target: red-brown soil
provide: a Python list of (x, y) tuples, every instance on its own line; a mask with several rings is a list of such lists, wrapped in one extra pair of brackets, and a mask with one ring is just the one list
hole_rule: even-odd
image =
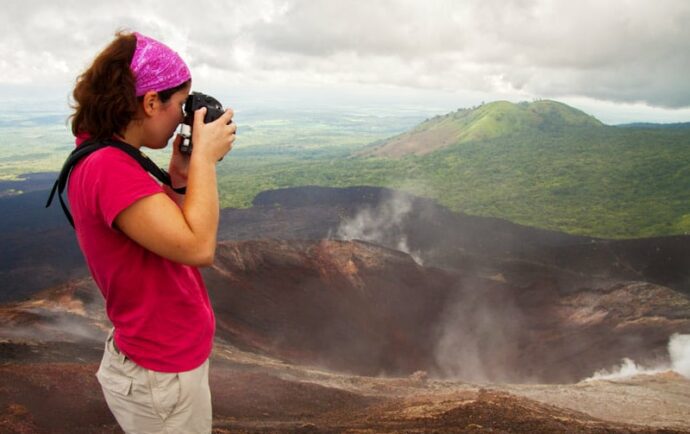
[[(339, 432), (362, 433), (395, 432), (608, 432), (690, 432), (690, 381), (671, 372), (620, 380), (581, 381), (599, 369), (613, 367), (625, 356), (639, 361), (664, 359), (670, 334), (690, 332), (689, 297), (666, 287), (644, 282), (622, 281), (560, 294), (547, 278), (522, 287), (500, 277), (482, 278), (455, 270), (421, 266), (406, 254), (364, 242), (264, 240), (220, 243), (216, 265), (204, 273), (219, 323), (211, 373), (215, 432)], [(120, 431), (106, 407), (94, 375), (109, 324), (103, 313), (102, 298), (89, 278), (50, 288), (25, 301), (0, 306), (0, 432), (110, 433)], [(466, 358), (466, 365), (455, 363), (452, 357)]]
[[(609, 404), (607, 418), (600, 418), (572, 407), (595, 403), (608, 395), (614, 386), (623, 392), (625, 383), (590, 386), (575, 385), (551, 394), (570, 401), (567, 405), (519, 396), (534, 392), (527, 386), (511, 386), (514, 391), (509, 393), (496, 386), (483, 386), (418, 378), (382, 378), (342, 375), (319, 370), (256, 359), (251, 364), (237, 363), (242, 359), (228, 360), (227, 355), (213, 358), (210, 380), (214, 407), (214, 433), (283, 432), (347, 432), (352, 433), (407, 432), (419, 433), (444, 432), (511, 432), (526, 433), (581, 432), (622, 433), (631, 432), (690, 432), (690, 423), (677, 419), (667, 406), (658, 402), (649, 403), (641, 399), (629, 403)], [(120, 433), (102, 398), (94, 374), (98, 364), (56, 363), (26, 363), (0, 365), (0, 432), (53, 433)], [(653, 378), (639, 381), (634, 385), (639, 398), (644, 398), (645, 390), (651, 391), (649, 382), (656, 382), (656, 393), (660, 383), (673, 381), (686, 389), (690, 384), (688, 380)], [(656, 413), (653, 426), (632, 425), (633, 420), (622, 418), (627, 413), (642, 410)], [(687, 411), (690, 405), (690, 397), (671, 406), (673, 411)], [(663, 405), (655, 410), (649, 407), (653, 405)], [(539, 386), (555, 390), (556, 386)]]

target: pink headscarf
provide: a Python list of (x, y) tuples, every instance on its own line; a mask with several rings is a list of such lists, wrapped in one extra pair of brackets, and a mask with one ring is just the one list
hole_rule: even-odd
[(136, 80), (136, 96), (140, 96), (151, 90), (160, 91), (176, 87), (191, 78), (191, 74), (187, 66), (178, 54), (162, 43), (135, 31), (136, 40), (136, 48), (130, 66)]

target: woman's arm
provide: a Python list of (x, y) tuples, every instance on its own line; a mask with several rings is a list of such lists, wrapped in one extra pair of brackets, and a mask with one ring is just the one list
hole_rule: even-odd
[[(177, 135), (172, 145), (172, 156), (169, 165), (168, 172), (172, 182), (172, 186), (178, 188), (187, 186), (188, 181), (188, 175), (190, 160), (190, 156), (183, 154), (178, 150), (183, 136)], [(163, 184), (163, 189), (168, 196), (181, 208), (183, 206), (185, 195), (177, 193), (169, 186)]]
[(135, 202), (119, 214), (113, 224), (137, 243), (151, 251), (176, 262), (196, 266), (210, 266), (214, 259), (219, 216), (219, 204), (216, 175), (216, 164), (232, 147), (235, 137), (235, 124), (226, 125), (231, 120), (233, 113), (229, 110), (217, 120), (208, 124), (203, 123), (204, 109), (200, 109), (195, 114), (193, 133), (194, 150), (190, 158), (186, 197), (180, 208), (167, 194), (160, 193), (145, 197)]

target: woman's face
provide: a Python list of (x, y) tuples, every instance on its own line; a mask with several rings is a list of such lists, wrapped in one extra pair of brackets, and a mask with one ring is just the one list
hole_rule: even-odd
[(162, 104), (158, 98), (157, 107), (152, 116), (147, 117), (145, 125), (146, 138), (145, 142), (145, 146), (156, 149), (164, 148), (173, 136), (179, 124), (183, 122), (184, 116), (183, 110), (184, 104), (190, 92), (191, 85), (188, 86), (174, 93), (169, 100)]

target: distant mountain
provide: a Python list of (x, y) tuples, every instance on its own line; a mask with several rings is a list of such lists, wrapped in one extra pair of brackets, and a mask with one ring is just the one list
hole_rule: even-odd
[(462, 109), (429, 119), (409, 131), (378, 144), (358, 155), (398, 158), (407, 155), (424, 155), (455, 144), (491, 139), (524, 133), (557, 132), (574, 128), (605, 128), (604, 124), (592, 116), (560, 102), (548, 100), (531, 102), (513, 103), (505, 101), (498, 101), (467, 109)]
[(690, 130), (690, 122), (678, 123), (657, 123), (638, 122), (634, 123), (631, 123), (614, 125), (618, 128), (624, 128), (647, 129), (656, 129), (679, 130)]
[(337, 161), (302, 171), (301, 178), (324, 186), (373, 185), (396, 188), (434, 199), (451, 209), (472, 215), (498, 217), (520, 224), (574, 234), (607, 238), (635, 238), (690, 234), (690, 194), (687, 188), (690, 182), (690, 129), (678, 127), (618, 127), (606, 125), (584, 112), (555, 101), (541, 101), (517, 104), (501, 101), (461, 110), (427, 120), (409, 131), (365, 148), (344, 161)]

